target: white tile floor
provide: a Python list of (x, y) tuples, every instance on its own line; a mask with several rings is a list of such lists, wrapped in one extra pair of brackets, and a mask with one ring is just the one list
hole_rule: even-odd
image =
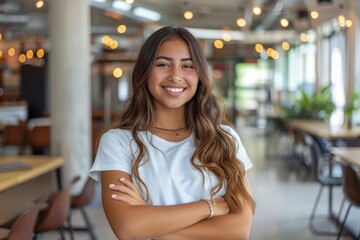
[[(266, 157), (266, 144), (270, 144), (270, 152), (275, 153), (286, 145), (281, 143), (277, 137), (265, 137), (262, 130), (248, 126), (241, 121), (238, 128), (243, 142), (253, 162), (254, 166), (249, 173), (249, 177), (253, 193), (257, 203), (257, 208), (254, 218), (253, 227), (251, 235), (251, 240), (319, 240), (336, 239), (336, 237), (322, 236), (315, 236), (308, 230), (308, 220), (319, 186), (316, 182), (299, 180), (294, 172), (290, 170), (285, 160), (274, 157)], [(106, 219), (102, 210), (99, 196), (97, 196), (92, 205), (86, 208), (90, 216), (98, 236), (100, 240), (110, 240), (115, 238), (107, 223)], [(355, 230), (360, 230), (360, 211), (353, 207), (350, 218), (351, 225)], [(334, 209), (338, 210), (343, 196), (341, 188), (334, 189)], [(333, 223), (328, 221), (326, 217), (320, 217), (319, 222), (319, 227), (329, 229), (336, 230)], [(319, 211), (320, 216), (326, 216), (327, 211), (326, 192), (323, 197)], [(48, 233), (43, 235), (41, 239), (46, 240), (58, 239), (58, 233)], [(86, 233), (76, 233), (76, 240), (81, 240), (90, 239)], [(82, 221), (76, 213), (74, 220), (80, 224)], [(348, 235), (341, 238), (343, 240), (353, 239)]]

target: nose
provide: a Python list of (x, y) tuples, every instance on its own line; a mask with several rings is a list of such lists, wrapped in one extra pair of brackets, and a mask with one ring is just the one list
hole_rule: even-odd
[(169, 73), (168, 80), (171, 81), (175, 82), (179, 82), (183, 79), (183, 75), (182, 77), (180, 70), (177, 68), (173, 68), (171, 72)]

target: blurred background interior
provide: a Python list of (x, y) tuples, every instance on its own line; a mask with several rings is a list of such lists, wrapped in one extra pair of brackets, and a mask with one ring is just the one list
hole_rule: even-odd
[[(140, 46), (153, 31), (165, 25), (186, 27), (197, 37), (205, 52), (214, 81), (216, 94), (225, 104), (229, 116), (241, 137), (254, 166), (248, 173), (257, 205), (251, 239), (360, 239), (360, 183), (359, 179), (360, 157), (360, 0), (354, 0), (187, 0), (0, 0), (0, 235), (5, 237), (15, 233), (35, 234), (41, 239), (58, 239), (61, 233), (68, 239), (115, 239), (102, 211), (99, 185), (88, 179), (87, 174), (96, 153), (95, 145), (102, 130), (121, 112), (126, 102), (131, 96), (131, 72)], [(63, 213), (56, 221), (50, 216), (52, 211)], [(39, 209), (39, 203), (47, 202), (47, 207)], [(54, 222), (49, 227), (43, 222)]]

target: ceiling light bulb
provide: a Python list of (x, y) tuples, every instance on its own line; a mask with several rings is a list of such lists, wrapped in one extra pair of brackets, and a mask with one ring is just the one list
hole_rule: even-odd
[(264, 50), (264, 49), (263, 45), (258, 43), (258, 44), (255, 45), (255, 51), (259, 53), (263, 52)]
[(122, 34), (126, 32), (127, 28), (126, 25), (119, 25), (117, 28), (118, 33)]
[(118, 67), (114, 69), (113, 72), (113, 76), (116, 78), (120, 78), (123, 74), (123, 70), (119, 67)]
[(317, 19), (319, 17), (319, 13), (316, 11), (311, 11), (311, 13), (310, 14), (312, 19)]
[(44, 2), (41, 0), (40, 0), (36, 2), (36, 8), (42, 8), (44, 6)]
[(214, 43), (215, 48), (220, 49), (224, 47), (224, 45), (223, 41), (219, 40), (215, 40)]
[(290, 49), (290, 44), (288, 42), (284, 41), (283, 43), (282, 41), (282, 49), (286, 51)]
[(300, 37), (302, 42), (307, 42), (307, 34), (305, 33), (301, 33)]
[(44, 50), (42, 49), (38, 49), (36, 53), (36, 56), (39, 58), (43, 58), (45, 54)]
[(346, 20), (344, 16), (343, 15), (339, 15), (338, 18), (338, 23), (340, 27), (345, 27), (345, 24)]
[(185, 11), (184, 14), (184, 18), (188, 20), (191, 20), (193, 17), (193, 13), (190, 11)]
[(345, 23), (346, 27), (348, 27), (348, 28), (352, 26), (352, 21), (350, 20), (346, 20)]
[(26, 53), (26, 57), (29, 59), (32, 59), (34, 55), (34, 52), (32, 50), (28, 50)]
[(286, 18), (282, 18), (280, 21), (281, 26), (284, 27), (288, 27), (289, 26), (289, 22)]
[(16, 52), (15, 49), (16, 48), (11, 47), (13, 48), (8, 49), (8, 55), (10, 56), (14, 56)]
[(245, 27), (246, 25), (247, 24), (245, 19), (243, 18), (238, 18), (237, 21), (237, 25), (240, 27)]
[(261, 8), (257, 6), (256, 5), (253, 9), (253, 13), (256, 15), (260, 15), (262, 12)]

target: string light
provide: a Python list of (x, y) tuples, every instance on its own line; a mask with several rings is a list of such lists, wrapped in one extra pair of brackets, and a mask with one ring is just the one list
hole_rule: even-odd
[(258, 43), (258, 44), (255, 45), (255, 51), (259, 53), (263, 52), (264, 50), (264, 49), (263, 45)]
[(260, 15), (262, 12), (261, 8), (257, 6), (254, 6), (253, 11), (254, 14), (256, 15)]
[(310, 15), (312, 19), (317, 19), (319, 17), (319, 13), (316, 11), (311, 11)]
[(243, 18), (238, 18), (237, 21), (237, 25), (240, 27), (245, 27), (247, 23), (245, 19)]
[(220, 49), (224, 47), (224, 45), (223, 41), (219, 40), (215, 40), (214, 43), (215, 48)]
[(122, 34), (126, 32), (127, 28), (126, 25), (119, 25), (117, 28), (118, 33)]
[(44, 1), (40, 0), (36, 2), (36, 8), (42, 8), (44, 5)]
[(123, 72), (121, 68), (119, 67), (118, 67), (114, 69), (113, 72), (113, 76), (116, 78), (120, 78), (123, 74)]
[(344, 16), (343, 15), (339, 15), (338, 18), (338, 23), (340, 27), (345, 27), (345, 24), (346, 20)]
[(36, 55), (38, 58), (43, 58), (45, 53), (43, 49), (42, 50), (41, 48), (37, 50)]
[(15, 50), (14, 48), (10, 48), (9, 50), (8, 48), (8, 55), (10, 56), (14, 56), (16, 51)]
[(283, 50), (288, 51), (290, 48), (290, 44), (288, 42), (284, 41), (283, 43), (282, 41), (282, 48)]
[(282, 18), (280, 21), (281, 26), (284, 27), (288, 27), (289, 26), (289, 22), (286, 18)]
[(34, 52), (32, 50), (28, 50), (26, 53), (26, 57), (29, 59), (32, 59), (34, 55)]
[(193, 17), (193, 13), (192, 12), (188, 10), (189, 11), (185, 11), (184, 14), (184, 18), (187, 20), (191, 20)]

